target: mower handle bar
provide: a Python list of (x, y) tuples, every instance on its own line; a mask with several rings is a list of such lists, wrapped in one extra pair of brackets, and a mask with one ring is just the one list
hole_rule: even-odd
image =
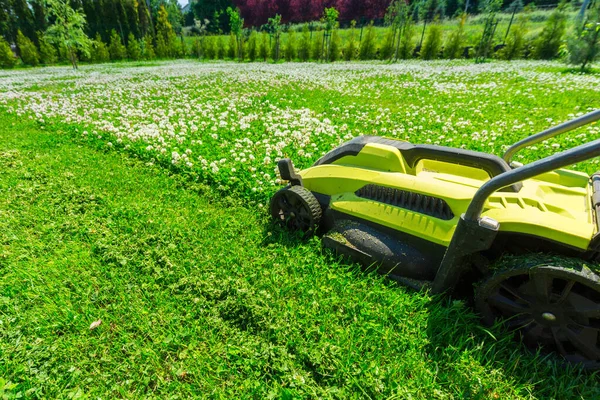
[(563, 133), (571, 131), (577, 128), (599, 120), (600, 120), (600, 109), (599, 109), (556, 126), (550, 128), (521, 140), (509, 147), (507, 151), (503, 154), (503, 158), (509, 165), (513, 156), (519, 151), (524, 148), (556, 136)]
[[(484, 205), (489, 196), (500, 189), (524, 180), (592, 158), (600, 155), (600, 138), (593, 141), (531, 163), (496, 176), (482, 185), (475, 194), (464, 215), (464, 219), (470, 221), (479, 221)], [(600, 110), (587, 115), (594, 114), (596, 119), (600, 118)]]

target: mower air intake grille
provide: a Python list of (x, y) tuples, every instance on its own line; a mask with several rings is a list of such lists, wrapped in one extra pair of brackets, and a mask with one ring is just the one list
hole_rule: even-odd
[(451, 220), (454, 216), (453, 212), (444, 200), (430, 196), (402, 190), (371, 184), (369, 184), (356, 191), (355, 194), (359, 197), (383, 203), (427, 215), (444, 220)]

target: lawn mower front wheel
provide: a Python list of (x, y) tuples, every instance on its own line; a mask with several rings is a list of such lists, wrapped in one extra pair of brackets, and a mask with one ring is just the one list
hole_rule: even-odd
[(569, 363), (580, 365), (589, 370), (600, 370), (600, 277), (581, 263), (579, 269), (570, 266), (539, 265), (532, 268), (527, 267), (510, 269), (497, 273), (480, 286), (476, 295), (476, 305), (483, 318), (484, 322), (490, 325), (497, 321), (502, 321), (523, 339), (524, 344), (534, 350), (540, 348), (544, 353), (552, 352), (560, 355)]
[(273, 197), (271, 201), (270, 208), (271, 214), (275, 221), (289, 229), (294, 231), (313, 232), (317, 229), (321, 219), (322, 213), (321, 207), (315, 196), (307, 189), (301, 186), (289, 186), (278, 191)]

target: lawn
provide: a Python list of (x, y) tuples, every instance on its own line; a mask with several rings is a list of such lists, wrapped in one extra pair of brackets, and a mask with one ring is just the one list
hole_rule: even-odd
[[(550, 357), (533, 356), (500, 327), (485, 330), (465, 302), (416, 292), (341, 261), (321, 249), (319, 239), (302, 240), (271, 225), (264, 206), (280, 183), (275, 171), (276, 159), (287, 155), (304, 168), (334, 146), (358, 134), (380, 134), (418, 142), (437, 143), (501, 154), (507, 144), (600, 104), (600, 76), (573, 74), (559, 64), (526, 62), (477, 65), (464, 62), (381, 64), (258, 64), (185, 62), (85, 66), (78, 71), (56, 68), (0, 72), (0, 391), (7, 398), (101, 397), (312, 398), (597, 398), (600, 394), (597, 375), (563, 366)], [(519, 161), (526, 162), (600, 136), (599, 128), (592, 125), (525, 152)], [(598, 158), (574, 167), (590, 173), (598, 169)]]

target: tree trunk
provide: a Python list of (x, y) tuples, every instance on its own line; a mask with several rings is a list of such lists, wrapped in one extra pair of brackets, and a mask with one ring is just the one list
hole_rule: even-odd
[(427, 23), (427, 21), (428, 20), (424, 19), (424, 26), (422, 31), (421, 40), (420, 38), (419, 48), (422, 48), (422, 46), (424, 38), (425, 31)]
[(319, 57), (320, 60), (323, 56), (324, 51), (325, 47), (326, 36), (327, 36), (326, 32), (324, 32), (323, 37), (322, 45), (321, 50)]
[(76, 62), (76, 58), (74, 52), (69, 45), (68, 47), (67, 45), (67, 51), (69, 55), (69, 57), (73, 67), (74, 70), (78, 69), (77, 63)]
[(403, 35), (404, 28), (404, 24), (402, 24), (400, 28), (398, 30), (398, 38), (396, 44), (394, 59), (394, 61), (397, 61), (398, 59), (399, 48)]
[(503, 43), (504, 45), (508, 36), (514, 19), (514, 17), (516, 13), (516, 5), (513, 9), (513, 13), (512, 13), (506, 33), (504, 39)]
[[(392, 25), (393, 33), (391, 48), (394, 49), (396, 41), (396, 34), (398, 30), (394, 25)], [(392, 51), (390, 54), (390, 60), (392, 60), (395, 56), (395, 55)]]

